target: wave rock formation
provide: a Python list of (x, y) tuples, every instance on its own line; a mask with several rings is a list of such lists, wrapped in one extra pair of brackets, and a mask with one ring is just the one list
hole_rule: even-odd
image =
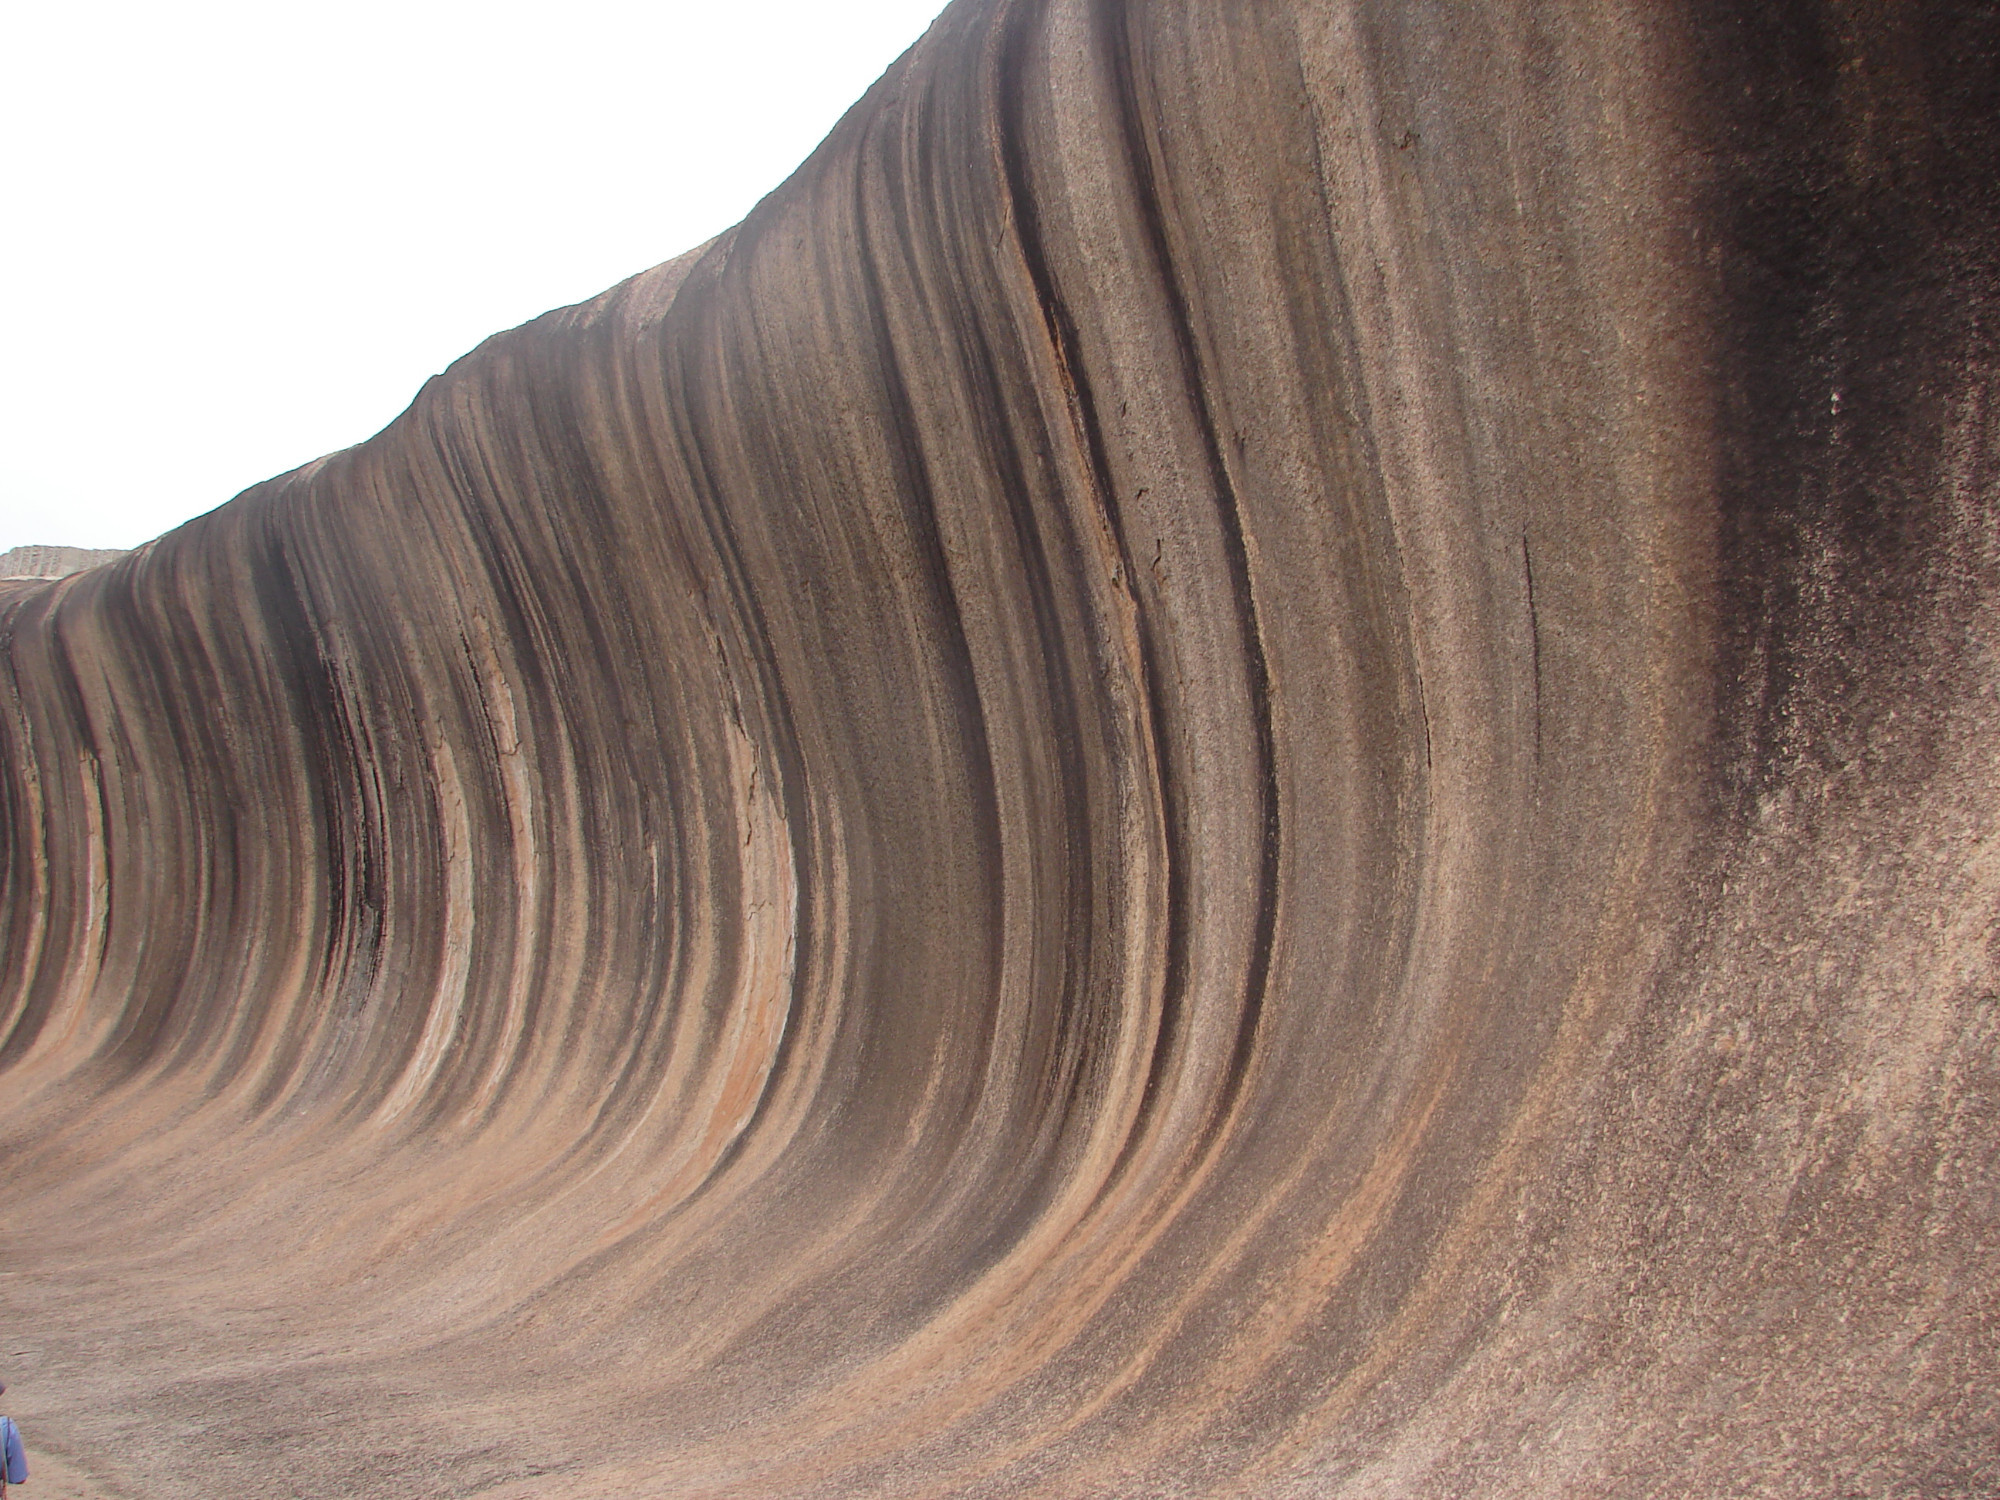
[(376, 439), (269, 482), (108, 567), (0, 593), (5, 1351), (30, 1443), (112, 1495), (1141, 1497), (1978, 1494), (2000, 1487), (2000, 525), (1999, 21), (1984, 5), (1621, 0), (1580, 7), (1339, 0), (960, 0), (745, 223), (708, 246), (475, 350)]

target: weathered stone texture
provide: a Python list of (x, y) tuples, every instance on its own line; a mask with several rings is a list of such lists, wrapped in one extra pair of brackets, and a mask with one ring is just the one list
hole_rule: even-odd
[(375, 440), (272, 481), (104, 569), (0, 592), (0, 1152), (0, 1298), (23, 1427), (106, 1487), (143, 1496), (1151, 1496), (1974, 1495), (2000, 1492), (2000, 973), (2000, 535), (1995, 470), (2000, 22), (1975, 5), (1151, 0), (961, 0), (744, 225), (696, 252), (481, 346)]

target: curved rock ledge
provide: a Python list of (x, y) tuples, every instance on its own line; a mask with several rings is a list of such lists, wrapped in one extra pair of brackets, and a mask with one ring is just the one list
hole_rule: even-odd
[(0, 1302), (19, 1417), (58, 1462), (133, 1496), (685, 1496), (1970, 1495), (2000, 1488), (1995, 896), (2000, 895), (2000, 530), (1996, 530), (1996, 21), (1974, 5), (961, 0), (744, 225), (706, 247), (469, 354), (377, 439), (270, 482), (107, 568), (3, 589)]

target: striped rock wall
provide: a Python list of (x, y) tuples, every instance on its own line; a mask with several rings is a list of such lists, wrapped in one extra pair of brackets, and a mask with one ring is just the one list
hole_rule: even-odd
[(39, 1449), (102, 1495), (898, 1497), (1976, 1495), (2000, 1488), (2000, 988), (1999, 413), (2000, 23), (1988, 6), (1711, 0), (959, 0), (786, 184), (716, 243), (482, 345), (373, 441), (273, 480), (108, 567), (0, 594), (0, 1313), (12, 1410)]

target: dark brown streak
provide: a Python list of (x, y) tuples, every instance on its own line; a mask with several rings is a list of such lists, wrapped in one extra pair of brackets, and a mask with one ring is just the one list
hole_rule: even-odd
[(1104, 0), (1095, 13), (1119, 95), (1119, 114), (1140, 217), (1153, 253), (1155, 272), (1168, 307), (1183, 369), (1183, 385), (1196, 416), (1211, 479), (1215, 486), (1240, 634), (1244, 643), (1257, 748), (1261, 833), (1255, 921), (1242, 1015), (1222, 1088), (1191, 1160), (1205, 1156), (1228, 1119), (1247, 1079), (1266, 999), (1278, 907), (1278, 871), (1282, 853), (1276, 752), (1269, 670), (1248, 559), (1240, 502), (1223, 450), (1188, 295), (1179, 278), (1159, 185), (1158, 132), (1148, 128), (1134, 65), (1130, 0)]

